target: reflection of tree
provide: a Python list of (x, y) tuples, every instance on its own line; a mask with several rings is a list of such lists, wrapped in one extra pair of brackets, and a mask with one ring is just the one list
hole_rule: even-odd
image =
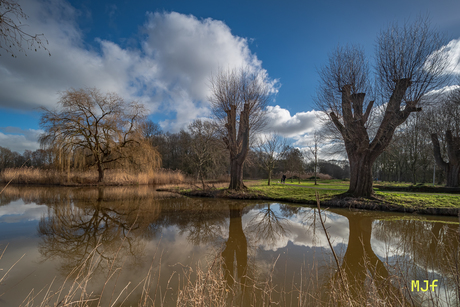
[[(242, 218), (244, 205), (238, 204), (229, 204), (230, 217), (229, 222), (229, 236), (222, 254), (226, 268), (225, 275), (228, 285), (232, 286), (234, 284), (234, 280), (239, 281), (242, 285), (246, 285), (246, 275), (248, 259), (248, 246), (246, 237), (243, 231)], [(236, 268), (237, 276), (233, 273), (235, 272), (234, 265), (236, 259)]]
[[(443, 244), (450, 246), (456, 245), (455, 236), (456, 225), (448, 224), (444, 226), (440, 223), (428, 222), (413, 219), (385, 220), (386, 217), (373, 213), (340, 210), (334, 213), (347, 217), (349, 224), (349, 239), (347, 249), (342, 261), (341, 269), (345, 272), (351, 287), (351, 295), (356, 297), (365, 287), (366, 279), (371, 276), (376, 289), (383, 298), (392, 295), (399, 297), (400, 289), (391, 283), (391, 273), (389, 264), (385, 264), (375, 253), (371, 245), (371, 239), (372, 235), (401, 252), (414, 264), (419, 267), (428, 267), (428, 263), (435, 269), (440, 269), (442, 264), (439, 246)], [(421, 239), (426, 240), (426, 245)]]
[(248, 224), (246, 229), (251, 235), (254, 239), (254, 244), (262, 244), (268, 247), (272, 247), (276, 245), (277, 242), (288, 234), (288, 220), (284, 218), (271, 207), (269, 202), (265, 207), (259, 210), (257, 215), (252, 218)]
[(102, 261), (98, 264), (110, 262), (116, 258), (120, 261), (124, 256), (129, 255), (135, 258), (142, 255), (144, 246), (141, 238), (151, 236), (149, 224), (157, 218), (160, 210), (158, 204), (142, 197), (128, 198), (117, 201), (105, 201), (104, 190), (100, 189), (96, 200), (92, 201), (83, 200), (74, 198), (72, 202), (56, 205), (50, 205), (48, 217), (44, 217), (39, 221), (38, 232), (43, 241), (39, 245), (39, 250), (42, 256), (47, 259), (59, 258), (65, 261), (62, 268), (66, 273), (83, 262), (94, 249)]
[[(388, 245), (395, 245), (415, 262), (419, 267), (429, 267), (435, 270), (440, 270), (446, 272), (448, 264), (444, 261), (439, 261), (439, 259), (445, 259), (445, 252), (449, 250), (457, 250), (458, 244), (457, 232), (458, 230), (458, 225), (453, 223), (446, 223), (438, 222), (432, 217), (430, 221), (415, 219), (391, 220), (379, 220), (374, 223), (374, 236)], [(421, 238), (423, 238), (424, 244), (421, 243)]]
[[(348, 212), (342, 215), (348, 218), (349, 224), (349, 239), (347, 249), (342, 261), (342, 268), (348, 277), (349, 281), (352, 285), (351, 290), (351, 295), (356, 295), (361, 290), (365, 288), (365, 283), (368, 269), (377, 285), (377, 289), (381, 290), (389, 286), (385, 282), (389, 276), (388, 270), (381, 260), (376, 256), (371, 246), (372, 223), (374, 219), (361, 212), (356, 213)], [(389, 291), (397, 291), (390, 286)]]
[(195, 245), (204, 244), (219, 244), (223, 235), (223, 227), (228, 216), (228, 207), (223, 204), (219, 201), (209, 199), (177, 198), (178, 199), (163, 200), (161, 213), (158, 219), (155, 223), (155, 227), (168, 227), (175, 224), (179, 229), (180, 234), (186, 233), (188, 241)]

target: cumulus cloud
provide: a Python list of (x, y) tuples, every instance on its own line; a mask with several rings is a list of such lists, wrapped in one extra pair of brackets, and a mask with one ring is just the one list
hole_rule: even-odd
[(449, 62), (449, 64), (446, 71), (450, 74), (453, 74), (460, 75), (460, 38), (458, 39), (454, 39), (450, 41), (447, 45), (442, 47), (438, 52), (445, 53)]
[(174, 112), (178, 116), (173, 120), (166, 120), (161, 122), (163, 129), (177, 131), (192, 119), (210, 115), (209, 105), (206, 98), (210, 95), (209, 82), (211, 75), (221, 69), (231, 69), (237, 67), (246, 67), (266, 73), (261, 66), (261, 62), (249, 49), (247, 39), (233, 35), (229, 27), (220, 21), (211, 19), (200, 20), (191, 15), (185, 15), (174, 12), (166, 13), (148, 13), (148, 20), (145, 26), (148, 37), (143, 45), (144, 52), (149, 58), (153, 58), (157, 66), (157, 88), (162, 90), (167, 97), (169, 104), (162, 104), (162, 112)]
[(277, 105), (275, 106), (268, 106), (267, 111), (268, 123), (265, 130), (267, 131), (274, 132), (286, 137), (294, 137), (308, 133), (312, 133), (313, 131), (321, 126), (320, 117), (322, 113), (318, 111), (299, 112), (291, 116), (290, 111)]
[(38, 142), (38, 136), (45, 131), (39, 129), (37, 130), (33, 129), (29, 129), (25, 130), (15, 127), (0, 127), (0, 143), (2, 147), (5, 147), (13, 151), (16, 151), (22, 153), (26, 150), (34, 150), (39, 149), (40, 146)]
[(59, 97), (58, 93), (70, 88), (95, 87), (105, 92), (113, 91), (130, 100), (137, 100), (145, 104), (151, 112), (161, 112), (169, 118), (161, 123), (164, 129), (175, 132), (184, 127), (195, 118), (210, 115), (207, 99), (209, 93), (208, 82), (211, 75), (221, 69), (245, 67), (263, 71), (260, 60), (250, 51), (247, 39), (232, 34), (230, 28), (221, 21), (210, 19), (201, 20), (191, 15), (185, 15), (174, 12), (167, 13), (148, 13), (143, 28), (145, 35), (140, 50), (126, 49), (115, 43), (107, 40), (96, 39), (96, 49), (85, 42), (84, 36), (76, 21), (79, 13), (68, 3), (62, 0), (26, 0), (21, 3), (22, 9), (29, 14), (28, 22), (30, 31), (36, 33), (45, 33), (51, 57), (45, 52), (29, 52), (27, 57), (21, 55), (17, 58), (2, 57), (0, 65), (0, 104), (4, 107), (29, 110), (41, 106), (51, 108), (55, 107)]

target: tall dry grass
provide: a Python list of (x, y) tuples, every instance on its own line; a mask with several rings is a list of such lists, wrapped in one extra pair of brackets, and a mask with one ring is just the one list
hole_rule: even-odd
[[(98, 174), (96, 170), (80, 171), (73, 170), (69, 172), (63, 171), (41, 169), (23, 167), (25, 168), (9, 168), (4, 170), (0, 175), (0, 182), (6, 183), (9, 182), (16, 184), (29, 184), (52, 185), (94, 185), (98, 184)], [(171, 184), (179, 184), (185, 182), (186, 178), (180, 171), (175, 171), (164, 169), (154, 170), (150, 170), (146, 172), (135, 172), (116, 169), (112, 170), (106, 170), (104, 176), (103, 185), (145, 185), (150, 184), (154, 185)]]
[[(449, 285), (453, 295), (447, 296), (431, 292), (423, 296), (410, 290), (410, 282), (414, 277), (414, 270), (419, 270), (419, 278), (432, 280), (433, 272), (430, 268), (420, 268), (409, 260), (406, 264), (403, 259), (395, 264), (390, 265), (387, 258), (385, 266), (394, 268), (389, 276), (379, 276), (369, 261), (365, 261), (363, 269), (366, 273), (365, 282), (360, 288), (356, 288), (355, 276), (345, 274), (337, 258), (321, 268), (323, 275), (318, 274), (318, 263), (314, 261), (312, 267), (303, 266), (296, 274), (301, 279), (294, 281), (294, 276), (286, 276), (284, 281), (275, 280), (274, 276), (275, 267), (279, 270), (281, 266), (275, 259), (266, 274), (249, 274), (238, 280), (229, 281), (224, 262), (218, 250), (213, 253), (214, 257), (207, 259), (203, 265), (198, 264), (194, 267), (184, 266), (181, 272), (176, 272), (169, 276), (166, 287), (159, 286), (158, 282), (162, 265), (154, 266), (154, 260), (139, 283), (122, 285), (120, 292), (113, 293), (111, 284), (123, 268), (114, 265), (116, 258), (112, 260), (102, 293), (94, 293), (90, 285), (100, 258), (95, 251), (96, 247), (85, 260), (74, 269), (56, 291), (51, 291), (51, 284), (40, 291), (43, 298), (38, 299), (38, 293), (29, 295), (21, 306), (78, 306), (82, 307), (99, 306), (104, 297), (110, 296), (110, 304), (100, 306), (132, 306), (132, 300), (136, 301), (138, 306), (146, 307), (157, 306), (331, 306), (458, 306), (460, 295), (460, 267), (459, 250), (440, 243), (439, 252), (448, 267), (449, 274), (440, 277), (438, 284)], [(168, 282), (178, 278), (177, 287), (173, 289)], [(327, 233), (327, 229), (320, 218), (323, 229)], [(114, 190), (114, 195), (118, 195), (121, 190)], [(133, 294), (136, 289), (140, 289), (140, 293)]]
[[(322, 267), (318, 267), (318, 262), (314, 261), (311, 267), (302, 266), (295, 276), (285, 276), (284, 281), (275, 280), (274, 270), (282, 270), (283, 264), (277, 263), (278, 258), (271, 263), (266, 274), (249, 274), (238, 280), (229, 280), (224, 261), (220, 256), (219, 250), (212, 258), (205, 259), (194, 266), (184, 266), (167, 278), (167, 285), (159, 285), (161, 264), (161, 252), (156, 252), (149, 268), (139, 282), (119, 286), (117, 292), (113, 292), (121, 267), (111, 266), (104, 283), (102, 293), (95, 293), (90, 287), (99, 259), (95, 248), (86, 259), (73, 270), (56, 290), (52, 291), (52, 285), (48, 285), (35, 294), (32, 291), (21, 306), (27, 307), (40, 306), (86, 307), (97, 306), (138, 306), (142, 307), (159, 306), (198, 306), (202, 307), (215, 306), (345, 306), (399, 307), (404, 306), (458, 306), (459, 282), (458, 251), (454, 251), (446, 260), (452, 270), (452, 275), (440, 279), (438, 284), (450, 284), (454, 291), (454, 297), (449, 298), (437, 293), (427, 293), (423, 296), (410, 291), (410, 281), (413, 277), (404, 268), (407, 264), (400, 263), (389, 277), (383, 278), (371, 270), (372, 265), (365, 261), (366, 281), (363, 287), (357, 289), (352, 276), (348, 276), (342, 270), (342, 276), (338, 276), (336, 264), (334, 260)], [(426, 267), (424, 273), (428, 279), (433, 272)], [(322, 276), (318, 271), (325, 272)]]

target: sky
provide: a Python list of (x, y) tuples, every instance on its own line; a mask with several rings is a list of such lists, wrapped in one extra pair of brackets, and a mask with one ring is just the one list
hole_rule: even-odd
[[(339, 45), (360, 44), (369, 57), (371, 65), (377, 34), (392, 23), (410, 22), (420, 15), (429, 16), (434, 27), (447, 37), (447, 49), (457, 63), (460, 59), (460, 0), (407, 0), (363, 1), (359, 0), (289, 1), (266, 0), (262, 1), (102, 1), (26, 0), (18, 2), (29, 17), (24, 28), (28, 33), (44, 33), (50, 57), (46, 51), (19, 53), (13, 58), (0, 49), (0, 145), (19, 152), (40, 148), (37, 139), (40, 133), (40, 108), (56, 109), (60, 93), (71, 88), (97, 88), (104, 92), (116, 92), (127, 100), (136, 100), (146, 105), (149, 111), (149, 118), (160, 125), (164, 131), (178, 132), (196, 118), (210, 118), (209, 78), (221, 68), (228, 69), (236, 67), (247, 66), (262, 70), (268, 75), (275, 93), (271, 99), (267, 111), (270, 119), (266, 131), (278, 131), (299, 147), (305, 146), (319, 123), (313, 100), (319, 82), (318, 69), (327, 63), (328, 54)], [(452, 70), (460, 75), (460, 64)]]

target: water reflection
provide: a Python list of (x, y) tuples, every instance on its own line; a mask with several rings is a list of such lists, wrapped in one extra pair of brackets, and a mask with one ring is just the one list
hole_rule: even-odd
[[(210, 257), (214, 260), (218, 256), (222, 259), (223, 277), (229, 287), (238, 288), (238, 294), (230, 291), (229, 299), (244, 303), (260, 302), (263, 290), (252, 292), (247, 289), (258, 288), (257, 280), (271, 280), (274, 291), (270, 299), (297, 305), (298, 295), (282, 296), (282, 289), (288, 292), (301, 288), (302, 278), (318, 281), (316, 288), (322, 290), (323, 298), (330, 293), (331, 281), (335, 278), (328, 245), (314, 208), (253, 201), (238, 201), (190, 198), (173, 198), (169, 195), (158, 194), (148, 187), (132, 188), (13, 188), (0, 197), (0, 221), (8, 221), (14, 209), (27, 204), (36, 208), (42, 207), (38, 221), (28, 220), (36, 225), (31, 237), (39, 236), (29, 248), (33, 254), (36, 249), (41, 256), (41, 262), (35, 265), (48, 265), (58, 269), (63, 277), (95, 251), (99, 260), (96, 274), (106, 275), (111, 267), (131, 267), (119, 278), (122, 285), (145, 273), (152, 262), (152, 254), (157, 248), (164, 252), (164, 259), (154, 266), (163, 273), (156, 279), (162, 288), (179, 288), (181, 283), (169, 280), (172, 274), (181, 274), (176, 265), (194, 267), (196, 263)], [(420, 276), (420, 268), (428, 268), (440, 276), (452, 276), (448, 262), (439, 260), (447, 253), (458, 252), (458, 221), (448, 218), (428, 219), (398, 214), (343, 210), (325, 212), (326, 226), (341, 260), (340, 265), (350, 280), (352, 296), (357, 296), (372, 276), (375, 290), (382, 295), (400, 292), (399, 285), (392, 279), (397, 269), (406, 271), (411, 279)], [(319, 262), (319, 277), (301, 273), (314, 262)], [(173, 304), (177, 295), (176, 291), (168, 301)], [(402, 259), (413, 266), (401, 266)], [(14, 234), (0, 243), (15, 239)], [(136, 291), (131, 302), (136, 303)]]
[(242, 285), (246, 285), (246, 279), (248, 259), (248, 246), (246, 237), (243, 229), (242, 218), (244, 205), (238, 204), (229, 204), (229, 223), (228, 238), (225, 244), (225, 247), (221, 254), (224, 260), (226, 270), (225, 271), (225, 275), (228, 285), (233, 286), (235, 279)]
[(157, 200), (149, 200), (142, 197), (129, 198), (115, 201), (109, 201), (104, 198), (104, 190), (100, 188), (96, 201), (89, 201), (82, 199), (67, 200), (58, 204), (52, 204), (48, 206), (48, 214), (40, 219), (38, 226), (38, 233), (42, 240), (37, 248), (45, 260), (59, 258), (64, 260), (63, 271), (68, 272), (84, 261), (94, 249), (100, 258), (99, 265), (110, 266), (116, 256), (118, 261), (123, 261), (126, 255), (130, 255), (134, 264), (143, 254), (144, 247), (142, 238), (147, 239), (152, 237), (154, 232), (150, 225), (159, 215), (159, 204)]

